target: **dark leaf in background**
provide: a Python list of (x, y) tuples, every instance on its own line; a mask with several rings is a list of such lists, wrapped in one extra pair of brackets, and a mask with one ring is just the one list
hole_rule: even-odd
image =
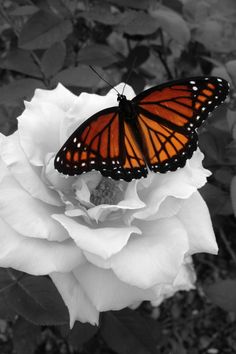
[[(71, 86), (88, 88), (92, 88), (97, 86), (101, 79), (87, 66), (79, 65), (81, 66), (75, 67), (71, 67), (64, 70), (60, 72), (55, 76), (53, 80), (56, 85), (59, 82), (67, 86)], [(102, 71), (98, 69), (99, 70), (96, 69), (99, 73), (101, 76), (105, 76)]]
[(225, 186), (229, 187), (232, 179), (233, 177), (233, 172), (231, 168), (229, 167), (222, 167), (218, 169), (214, 172), (214, 178), (220, 183)]
[(50, 48), (46, 50), (41, 60), (41, 64), (43, 73), (44, 73), (47, 78), (51, 77), (56, 74), (56, 73), (62, 69), (65, 60), (66, 54), (66, 48), (64, 42), (59, 42), (54, 44), (50, 47)]
[(89, 11), (85, 11), (80, 14), (80, 16), (86, 19), (92, 21), (90, 20), (95, 21), (101, 23), (105, 25), (109, 25), (113, 26), (119, 24), (123, 16), (124, 15), (120, 13), (116, 14), (111, 13), (110, 9), (99, 6), (93, 8)]
[(234, 176), (231, 181), (230, 189), (230, 193), (232, 205), (235, 217), (236, 215), (236, 176)]
[(170, 8), (175, 11), (181, 14), (182, 17), (183, 4), (182, 1), (178, 0), (162, 0), (162, 5), (163, 5)]
[(8, 305), (4, 296), (5, 295), (0, 294), (0, 318), (3, 319), (10, 320), (14, 320), (17, 315), (17, 312)]
[(141, 36), (149, 35), (155, 32), (160, 26), (160, 25), (157, 20), (150, 15), (143, 12), (131, 11), (131, 10), (126, 12), (122, 20), (118, 26), (117, 25), (117, 30), (121, 32), (124, 32), (129, 35), (143, 35)]
[(214, 4), (215, 5), (210, 7), (210, 13), (211, 13), (218, 17), (219, 15), (219, 14), (224, 16), (224, 17), (229, 19), (229, 20), (234, 22), (235, 21), (236, 9), (236, 2), (233, 0), (224, 0), (224, 2), (223, 2), (220, 0), (219, 0)]
[(34, 61), (30, 52), (26, 50), (19, 49), (15, 49), (11, 51), (10, 51), (4, 59), (0, 61), (0, 67), (6, 69), (11, 70), (25, 74), (31, 76), (39, 78), (43, 76), (42, 75), (37, 65)]
[(28, 50), (39, 49), (45, 49), (51, 47), (55, 43), (64, 40), (72, 31), (72, 25), (70, 20), (64, 20), (57, 16), (51, 13), (40, 10), (31, 17), (29, 19), (23, 27), (20, 34), (19, 39), (19, 46), (24, 49), (30, 49)]
[(233, 33), (235, 29), (233, 23), (229, 23), (220, 13), (217, 19), (211, 18), (208, 19), (201, 24), (196, 31), (194, 37), (195, 40), (201, 43), (209, 50), (218, 53), (229, 53), (236, 49), (236, 43), (234, 35), (229, 36), (228, 33)]
[(26, 5), (22, 6), (17, 6), (14, 10), (10, 11), (10, 15), (13, 16), (28, 16), (32, 15), (38, 11), (38, 7), (37, 7), (33, 5)]
[(234, 110), (232, 110), (228, 109), (227, 112), (226, 119), (227, 117), (228, 128), (234, 140), (235, 139), (236, 141), (236, 111)]
[(31, 99), (34, 94), (35, 89), (38, 88), (45, 88), (44, 84), (40, 80), (32, 79), (20, 79), (6, 85), (1, 86), (0, 89), (0, 104), (2, 104), (12, 106), (17, 106), (20, 102), (21, 104), (23, 99), (27, 99), (27, 100)]
[(134, 0), (105, 0), (108, 2), (119, 7), (130, 8), (136, 9), (139, 10), (146, 10), (148, 7), (150, 3), (150, 0), (138, 0), (140, 1)]
[[(132, 71), (130, 75), (127, 73), (123, 74), (121, 82), (125, 82), (131, 86), (134, 90), (136, 94), (140, 93), (144, 88), (146, 83), (145, 80), (141, 74), (137, 73), (134, 71)], [(128, 82), (126, 82), (127, 78), (128, 78)], [(129, 78), (127, 77), (129, 76)]]
[(82, 350), (84, 344), (90, 340), (96, 334), (98, 330), (98, 326), (93, 326), (88, 323), (81, 323), (77, 321), (74, 326), (72, 330), (69, 333), (68, 339), (68, 343), (75, 349), (73, 350)]
[(109, 312), (105, 313), (101, 327), (101, 334), (104, 339), (110, 348), (119, 354), (128, 354), (132, 353), (139, 354), (157, 354), (158, 352), (156, 348), (160, 335), (160, 329), (156, 321), (141, 316), (138, 312), (127, 309), (115, 312)]
[(49, 0), (48, 3), (49, 6), (52, 12), (59, 16), (63, 18), (70, 18), (72, 15), (68, 7), (67, 6), (69, 2), (70, 1), (62, 0), (64, 1), (58, 0)]
[(232, 205), (230, 199), (229, 193), (223, 190), (219, 187), (209, 183), (205, 184), (200, 190), (200, 192), (203, 198), (207, 204), (209, 209), (211, 213), (211, 215), (229, 215), (233, 214)]
[(232, 80), (232, 82), (233, 82), (235, 86), (236, 84), (236, 60), (232, 60), (228, 61), (225, 65), (227, 71)]
[(105, 45), (99, 44), (92, 44), (94, 45), (89, 45), (81, 49), (78, 54), (78, 58), (77, 59), (79, 63), (84, 64), (95, 66), (104, 67), (108, 66), (118, 61), (118, 57), (110, 47)]
[(34, 324), (30, 323), (23, 318), (19, 317), (13, 326), (13, 345), (16, 353), (19, 354), (34, 354), (35, 352), (36, 346), (41, 334), (41, 330), (40, 326), (32, 325)]
[(156, 20), (156, 21), (164, 31), (168, 33), (170, 37), (183, 45), (186, 45), (190, 40), (191, 35), (189, 27), (185, 21), (182, 16), (168, 8), (163, 7), (156, 10), (152, 11), (152, 15)]
[(236, 280), (227, 279), (225, 280), (220, 280), (208, 286), (204, 286), (204, 291), (208, 298), (215, 304), (227, 311), (234, 312), (236, 312)]
[(0, 318), (4, 319), (13, 320), (17, 314), (15, 310), (10, 307), (6, 301), (4, 293), (5, 290), (14, 285), (15, 281), (21, 277), (23, 273), (19, 272), (17, 273), (19, 274), (14, 273), (11, 269), (4, 268), (0, 268)]
[(234, 139), (232, 142), (227, 145), (225, 153), (226, 158), (226, 162), (230, 165), (232, 165), (234, 167), (236, 164), (236, 142)]
[(147, 46), (141, 45), (140, 46), (136, 46), (133, 50), (131, 50), (126, 60), (125, 61), (125, 66), (129, 69), (133, 69), (138, 67), (141, 65), (148, 59), (149, 55), (149, 49)]
[(218, 147), (216, 140), (212, 134), (208, 131), (204, 132), (199, 135), (199, 144), (201, 149), (207, 156), (209, 158), (216, 161), (220, 158)]
[(232, 83), (231, 76), (229, 74), (226, 69), (226, 66), (224, 65), (220, 65), (222, 66), (218, 66), (214, 67), (211, 73), (212, 76), (217, 76), (223, 78), (229, 82), (231, 85)]
[(69, 319), (68, 312), (60, 295), (51, 280), (42, 276), (26, 276), (16, 282), (13, 281), (12, 286), (5, 288), (4, 293), (7, 303), (19, 314), (29, 321), (37, 325), (51, 325), (67, 323)]
[(206, 20), (209, 15), (209, 4), (205, 1), (201, 1), (201, 2), (194, 0), (190, 0), (186, 2), (185, 2), (183, 6), (183, 17), (187, 19), (189, 23), (194, 24), (196, 24), (195, 23), (199, 25)]
[(208, 126), (208, 129), (202, 133), (199, 134), (199, 142), (200, 148), (206, 156), (209, 160), (209, 158), (216, 162), (218, 163), (216, 164), (224, 163), (226, 159), (228, 156), (225, 151), (227, 146), (231, 141), (232, 139), (230, 133), (227, 131), (216, 128), (215, 127), (215, 123), (214, 118)]
[(2, 294), (5, 290), (5, 289), (14, 285), (14, 282), (19, 280), (22, 276), (25, 273), (17, 272), (7, 268), (0, 268), (0, 291)]

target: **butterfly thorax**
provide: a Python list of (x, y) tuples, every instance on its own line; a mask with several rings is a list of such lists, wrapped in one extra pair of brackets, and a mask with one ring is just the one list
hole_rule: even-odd
[(117, 100), (119, 103), (119, 114), (124, 118), (130, 120), (135, 118), (136, 117), (136, 113), (132, 101), (127, 99), (125, 95), (118, 94)]

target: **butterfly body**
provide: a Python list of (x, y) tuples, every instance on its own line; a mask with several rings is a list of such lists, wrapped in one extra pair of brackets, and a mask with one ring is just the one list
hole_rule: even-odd
[(55, 167), (58, 171), (68, 175), (76, 175), (93, 170), (99, 170), (101, 174), (118, 180), (123, 179), (127, 181), (147, 176), (149, 170), (164, 173), (168, 171), (175, 171), (178, 167), (183, 167), (196, 149), (198, 137), (196, 130), (207, 117), (210, 112), (226, 98), (229, 90), (228, 83), (223, 79), (211, 77), (205, 78), (193, 78), (175, 81), (154, 87), (142, 92), (131, 100), (127, 99), (125, 95), (119, 93), (117, 98), (118, 106), (105, 109), (95, 114), (79, 126), (62, 147), (55, 158)]

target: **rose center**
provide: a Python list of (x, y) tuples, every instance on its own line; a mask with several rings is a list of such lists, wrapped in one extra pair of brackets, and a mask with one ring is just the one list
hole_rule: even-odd
[(110, 204), (111, 205), (116, 204), (123, 199), (123, 193), (124, 187), (120, 181), (117, 181), (107, 178), (104, 177), (96, 187), (91, 193), (90, 200), (94, 205), (106, 204)]

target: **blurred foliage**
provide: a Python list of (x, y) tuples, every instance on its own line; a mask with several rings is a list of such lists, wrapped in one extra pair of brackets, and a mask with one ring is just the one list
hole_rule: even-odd
[[(200, 190), (209, 207), (220, 249), (219, 256), (195, 255), (194, 259), (199, 281), (197, 292), (177, 295), (163, 304), (159, 310), (147, 304), (142, 305), (138, 311), (124, 310), (120, 312), (103, 314), (100, 328), (77, 323), (72, 332), (67, 328), (68, 314), (55, 289), (46, 277), (33, 277), (10, 270), (1, 270), (0, 279), (1, 296), (0, 317), (9, 321), (9, 327), (4, 328), (4, 322), (0, 324), (0, 340), (3, 351), (11, 354), (12, 345), (5, 346), (10, 340), (17, 353), (116, 353), (120, 354), (133, 353), (147, 354), (152, 353), (192, 354), (205, 353), (211, 354), (236, 352), (235, 322), (236, 304), (236, 142), (236, 4), (235, 0), (139, 0), (1, 0), (0, 5), (0, 131), (7, 136), (17, 129), (16, 117), (24, 110), (23, 100), (32, 98), (35, 88), (54, 88), (59, 81), (77, 95), (82, 91), (105, 93), (108, 89), (106, 85), (87, 65), (93, 65), (102, 77), (113, 85), (126, 80), (130, 72), (129, 82), (138, 94), (147, 86), (154, 85), (176, 78), (205, 75), (216, 75), (227, 79), (231, 84), (231, 94), (227, 102), (214, 113), (214, 119), (209, 119), (199, 131), (200, 148), (205, 154), (204, 166), (213, 172), (208, 184)], [(37, 298), (38, 291), (46, 281), (48, 292)], [(32, 316), (31, 307), (35, 307), (36, 315)], [(27, 308), (21, 304), (27, 299)], [(36, 324), (45, 325), (40, 330)], [(52, 323), (57, 326), (49, 327)]]

